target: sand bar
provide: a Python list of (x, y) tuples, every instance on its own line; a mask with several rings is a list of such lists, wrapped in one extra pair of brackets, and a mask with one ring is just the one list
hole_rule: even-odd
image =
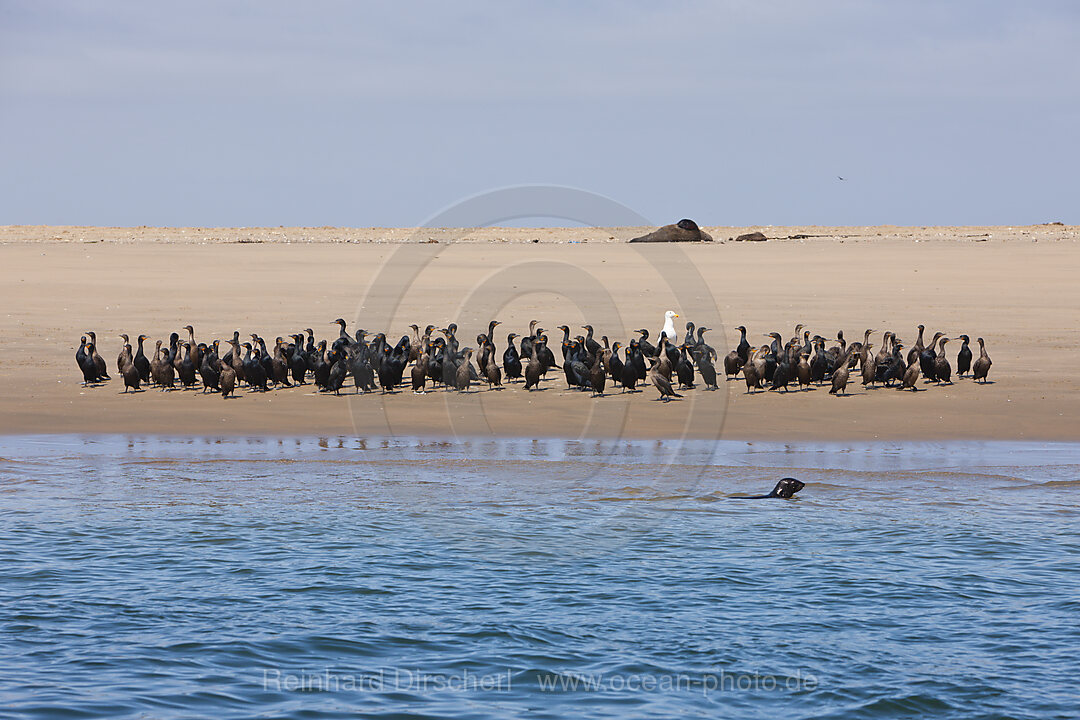
[[(1022, 227), (706, 228), (720, 243), (640, 248), (622, 242), (641, 229), (551, 228), (507, 229), (163, 228), (0, 227), (0, 256), (3, 260), (0, 433), (151, 433), (217, 435), (320, 435), (363, 434), (680, 437), (785, 440), (993, 439), (1080, 441), (1080, 384), (1070, 362), (1080, 350), (1080, 232), (1076, 227), (1045, 225)], [(824, 388), (802, 393), (745, 395), (741, 379), (713, 393), (692, 390), (685, 401), (662, 404), (651, 387), (641, 394), (592, 400), (553, 375), (542, 393), (525, 394), (518, 387), (461, 397), (448, 393), (340, 398), (313, 394), (310, 386), (227, 400), (194, 392), (122, 394), (120, 380), (84, 390), (73, 356), (83, 331), (96, 330), (110, 372), (114, 372), (120, 332), (161, 338), (191, 322), (199, 341), (230, 337), (234, 329), (273, 337), (312, 326), (320, 337), (335, 337), (337, 316), (397, 339), (412, 324), (458, 322), (463, 343), (484, 329), (495, 306), (500, 353), (508, 330), (521, 331), (536, 317), (555, 341), (557, 324), (597, 323), (597, 333), (623, 339), (636, 327), (659, 331), (662, 312), (669, 307), (718, 329), (706, 337), (722, 355), (738, 341), (735, 325), (746, 324), (755, 343), (773, 329), (789, 337), (798, 321), (821, 335), (861, 339), (863, 329), (894, 330), (910, 344), (917, 326), (985, 338), (994, 362), (990, 385), (978, 388), (968, 380), (914, 394), (853, 387), (850, 398), (829, 397)], [(771, 238), (765, 243), (734, 243), (727, 239), (756, 229)]]

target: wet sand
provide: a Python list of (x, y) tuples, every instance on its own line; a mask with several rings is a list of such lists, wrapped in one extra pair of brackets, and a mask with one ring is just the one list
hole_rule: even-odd
[[(296, 228), (215, 229), (0, 227), (0, 256), (6, 269), (0, 353), (0, 433), (141, 433), (247, 435), (447, 434), (540, 437), (677, 437), (784, 440), (1080, 439), (1080, 385), (1070, 363), (1080, 348), (1080, 285), (1077, 228), (1052, 225), (1008, 228), (705, 228), (722, 243), (644, 247), (622, 243), (639, 229), (520, 229), (448, 230)], [(994, 362), (990, 385), (976, 386), (969, 379), (917, 393), (863, 389), (854, 375), (849, 397), (830, 397), (824, 388), (799, 393), (746, 395), (743, 381), (721, 382), (721, 392), (687, 391), (685, 400), (662, 404), (651, 387), (641, 394), (593, 399), (566, 389), (560, 372), (551, 373), (543, 392), (527, 394), (512, 385), (501, 391), (336, 397), (313, 394), (311, 386), (241, 396), (231, 401), (191, 391), (124, 396), (115, 368), (121, 332), (161, 338), (191, 322), (199, 342), (255, 331), (267, 339), (313, 327), (318, 337), (336, 337), (335, 317), (397, 339), (414, 323), (459, 323), (462, 344), (472, 343), (492, 315), (503, 321), (497, 332), (500, 354), (508, 331), (523, 332), (537, 318), (557, 346), (557, 325), (593, 322), (599, 334), (625, 340), (639, 326), (657, 333), (668, 308), (716, 329), (705, 337), (722, 356), (739, 340), (734, 327), (745, 323), (755, 344), (773, 329), (789, 338), (797, 321), (830, 338), (841, 328), (849, 341), (861, 339), (863, 330), (894, 330), (910, 345), (917, 326), (985, 339)], [(113, 382), (84, 389), (73, 356), (84, 331), (96, 330)], [(749, 230), (762, 230), (771, 240), (760, 244), (726, 241)], [(947, 354), (954, 365), (959, 342), (951, 342)]]

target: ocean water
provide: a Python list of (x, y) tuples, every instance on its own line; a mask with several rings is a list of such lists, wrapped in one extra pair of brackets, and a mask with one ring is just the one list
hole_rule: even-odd
[[(635, 717), (772, 718), (1066, 718), (1080, 714), (1077, 655), (1080, 650), (1080, 445), (1019, 443), (822, 444), (312, 438), (246, 439), (57, 436), (0, 438), (0, 717), (38, 718)], [(785, 474), (804, 480), (807, 488), (793, 500), (737, 500), (732, 495), (767, 492)]]

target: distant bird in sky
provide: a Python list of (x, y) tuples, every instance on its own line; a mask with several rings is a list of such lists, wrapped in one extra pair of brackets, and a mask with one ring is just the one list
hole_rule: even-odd
[(837, 178), (842, 181), (846, 181), (846, 178), (843, 177), (838, 175)]

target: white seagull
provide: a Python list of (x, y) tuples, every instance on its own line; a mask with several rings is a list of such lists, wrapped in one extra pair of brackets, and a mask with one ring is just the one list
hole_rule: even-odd
[(665, 312), (665, 321), (663, 329), (661, 332), (661, 337), (666, 336), (672, 344), (678, 344), (678, 339), (674, 325), (673, 319), (679, 317), (679, 315), (673, 311), (670, 310)]

